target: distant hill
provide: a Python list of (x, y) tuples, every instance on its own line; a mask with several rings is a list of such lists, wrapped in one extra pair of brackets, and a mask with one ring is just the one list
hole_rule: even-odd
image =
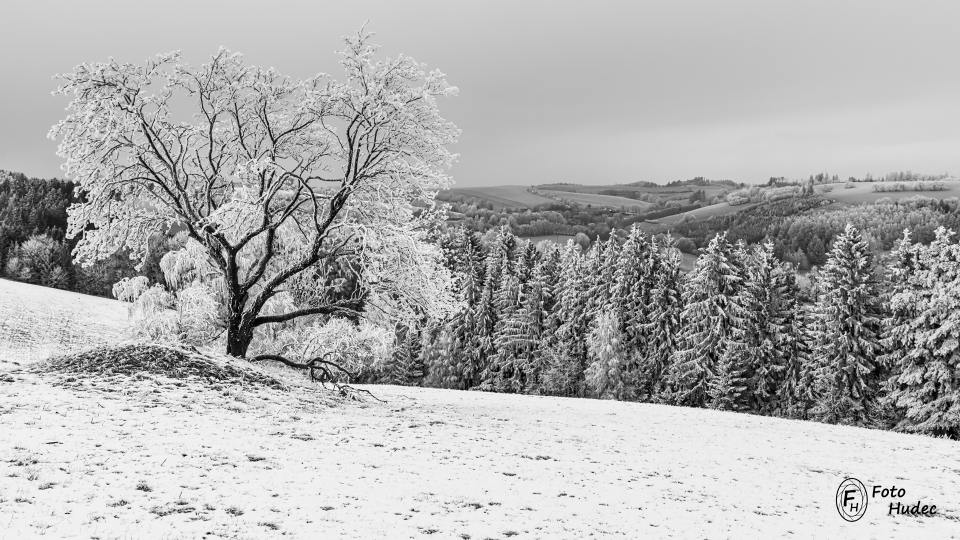
[(441, 193), (438, 197), (441, 201), (454, 202), (474, 203), (484, 204), (494, 210), (533, 208), (547, 205), (556, 204), (554, 200), (531, 192), (530, 186), (510, 185), (496, 186), (472, 188), (454, 188)]
[(456, 188), (441, 193), (439, 198), (447, 202), (474, 203), (494, 210), (536, 208), (559, 204), (583, 207), (604, 208), (640, 213), (648, 212), (668, 204), (683, 205), (699, 201), (709, 203), (740, 187), (731, 181), (716, 181), (696, 179), (663, 185), (642, 181), (625, 184), (589, 185), (570, 183), (555, 183), (532, 186), (510, 185), (484, 187)]
[[(870, 204), (883, 200), (900, 201), (920, 196), (935, 199), (946, 199), (960, 197), (960, 179), (948, 178), (940, 181), (924, 182), (841, 182), (818, 184), (814, 186), (815, 193), (832, 203), (831, 207), (841, 207), (847, 205)], [(686, 221), (701, 221), (709, 218), (737, 214), (755, 207), (762, 203), (763, 193), (776, 189), (758, 185), (752, 201), (744, 204), (732, 205), (726, 201), (678, 213), (661, 218), (648, 220), (643, 226), (650, 231), (656, 231)]]

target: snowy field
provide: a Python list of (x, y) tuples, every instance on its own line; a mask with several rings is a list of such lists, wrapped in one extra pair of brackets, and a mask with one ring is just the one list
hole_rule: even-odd
[[(297, 386), (290, 391), (174, 380), (156, 376), (77, 379), (14, 370), (0, 375), (0, 538), (182, 538), (186, 537), (407, 538), (696, 538), (861, 537), (960, 538), (960, 447), (955, 441), (711, 411), (629, 403), (381, 386), (367, 388), (386, 401), (344, 402), (313, 386)], [(882, 502), (873, 502), (862, 521), (843, 522), (834, 506), (837, 486), (848, 475), (867, 483), (906, 488), (905, 501), (937, 504), (938, 516), (926, 518), (888, 517)], [(79, 306), (77, 320), (96, 326), (98, 313), (105, 313), (104, 325), (118, 323), (101, 302), (53, 290), (40, 310), (62, 303)]]
[(51, 354), (74, 352), (105, 344), (117, 343), (126, 337), (127, 306), (118, 301), (7, 280), (0, 278), (0, 369), (16, 367), (21, 364), (45, 358)]

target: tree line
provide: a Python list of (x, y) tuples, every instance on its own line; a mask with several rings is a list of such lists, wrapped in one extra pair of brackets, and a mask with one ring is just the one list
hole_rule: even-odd
[(772, 242), (750, 245), (716, 233), (699, 257), (692, 273), (680, 271), (680, 256), (670, 236), (649, 237), (636, 226), (628, 232), (617, 231), (585, 252), (575, 245), (538, 247), (503, 228), (485, 236), (460, 229), (444, 234), (441, 243), (462, 295), (463, 308), (451, 318), (403, 327), (383, 381), (460, 389), (617, 399), (719, 409), (956, 437), (960, 436), (960, 327), (955, 324), (960, 309), (960, 248), (945, 227), (937, 230), (931, 243), (923, 244), (903, 236), (888, 261), (878, 261), (862, 232), (848, 224), (832, 243), (825, 265), (809, 277), (799, 275), (792, 264), (778, 261)]
[(159, 260), (166, 251), (167, 237), (159, 235), (151, 240), (152, 250), (142, 270), (138, 272), (126, 252), (121, 252), (86, 268), (73, 262), (71, 252), (77, 241), (66, 237), (68, 206), (76, 202), (75, 183), (63, 180), (29, 178), (21, 173), (0, 172), (0, 277), (30, 283), (101, 296), (109, 296), (114, 283), (125, 277), (143, 274), (159, 280)]
[(733, 215), (711, 217), (703, 220), (683, 222), (669, 227), (669, 232), (679, 238), (681, 249), (689, 254), (706, 247), (717, 232), (726, 231), (731, 241), (742, 240), (748, 243), (772, 242), (778, 258), (792, 263), (803, 271), (825, 264), (828, 257), (828, 247), (834, 238), (843, 231), (847, 223), (851, 223), (862, 231), (870, 245), (877, 250), (890, 251), (906, 228), (916, 240), (928, 243), (933, 239), (935, 230), (942, 226), (956, 230), (960, 227), (960, 203), (956, 198), (938, 199), (918, 195), (900, 200), (881, 199), (872, 204), (840, 207), (834, 207), (829, 200), (819, 196), (800, 197), (761, 204)]

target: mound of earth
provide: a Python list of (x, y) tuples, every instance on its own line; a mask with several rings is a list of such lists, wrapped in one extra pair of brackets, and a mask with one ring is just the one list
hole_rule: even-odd
[(30, 371), (45, 373), (55, 373), (77, 375), (123, 375), (154, 374), (176, 379), (198, 378), (213, 382), (226, 382), (240, 384), (256, 384), (278, 389), (285, 389), (287, 385), (275, 378), (250, 367), (238, 365), (234, 361), (205, 354), (193, 349), (154, 345), (137, 344), (95, 348), (80, 353), (57, 356), (36, 364)]

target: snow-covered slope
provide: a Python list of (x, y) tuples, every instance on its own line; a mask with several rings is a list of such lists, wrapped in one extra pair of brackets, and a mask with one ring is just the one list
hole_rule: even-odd
[[(51, 537), (264, 537), (284, 534), (299, 538), (404, 538), (413, 537), (454, 538), (717, 537), (759, 538), (860, 537), (943, 538), (960, 535), (960, 448), (952, 441), (727, 413), (631, 403), (390, 387), (369, 387), (387, 403), (335, 403), (313, 388), (288, 394), (262, 389), (210, 388), (161, 379), (52, 383), (50, 376), (14, 374), (15, 381), (0, 384), (0, 538), (23, 538), (45, 533)], [(837, 486), (848, 475), (867, 483), (905, 487), (908, 499), (938, 504), (939, 516), (919, 519), (885, 516), (885, 504), (874, 503), (860, 522), (846, 523), (834, 508)]]
[(127, 306), (119, 301), (7, 280), (0, 278), (0, 369), (17, 366), (44, 358), (53, 353), (74, 352), (99, 345), (115, 343), (126, 338)]
[[(317, 387), (295, 388), (292, 392), (175, 380), (151, 376), (78, 380), (16, 371), (8, 376), (0, 363), (0, 538), (185, 537), (409, 538), (528, 538), (879, 537), (926, 538), (960, 537), (960, 445), (956, 441), (713, 411), (643, 404), (381, 386), (367, 388), (386, 401), (340, 402)], [(0, 280), (0, 306), (20, 319), (1, 319), (12, 336), (36, 326), (34, 345), (19, 344), (22, 361), (54, 348), (76, 347), (122, 337), (125, 311), (121, 303)], [(872, 500), (863, 519), (852, 524), (842, 520), (835, 507), (836, 488), (849, 475), (867, 484), (905, 488), (903, 502), (937, 504), (936, 517), (915, 518), (886, 516), (887, 500)], [(63, 311), (80, 337), (60, 343), (48, 336)], [(8, 342), (0, 358), (12, 359)]]

